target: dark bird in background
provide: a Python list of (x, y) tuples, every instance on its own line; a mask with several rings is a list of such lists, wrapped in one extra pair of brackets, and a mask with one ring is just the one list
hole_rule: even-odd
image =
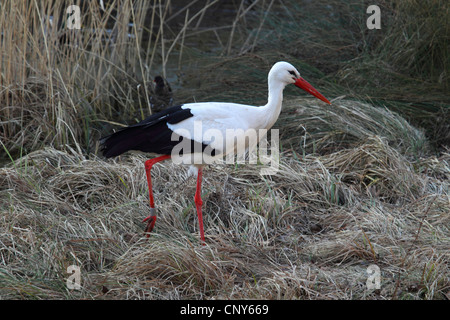
[(137, 95), (139, 95), (135, 98), (139, 101), (140, 109), (135, 113), (134, 117), (137, 119), (144, 119), (144, 115), (143, 110), (147, 110), (149, 104), (152, 114), (155, 114), (173, 106), (173, 93), (171, 88), (168, 82), (164, 78), (160, 76), (156, 76), (153, 81), (148, 81), (145, 87), (141, 83), (137, 83)]
[(173, 102), (173, 93), (171, 88), (168, 82), (164, 78), (160, 76), (156, 76), (154, 79), (154, 88), (152, 94), (150, 98), (151, 108), (152, 106), (152, 112), (155, 113), (159, 112), (167, 108), (172, 106)]

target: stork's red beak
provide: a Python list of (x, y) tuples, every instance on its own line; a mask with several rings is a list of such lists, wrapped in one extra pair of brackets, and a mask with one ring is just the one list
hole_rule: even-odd
[(299, 77), (294, 84), (298, 87), (302, 89), (312, 95), (325, 102), (329, 104), (331, 104), (322, 94), (317, 91), (314, 87), (301, 77)]

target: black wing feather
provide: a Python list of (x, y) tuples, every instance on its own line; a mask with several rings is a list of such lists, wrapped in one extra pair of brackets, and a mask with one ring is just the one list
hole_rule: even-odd
[(189, 109), (182, 109), (181, 105), (168, 108), (150, 116), (138, 123), (122, 129), (110, 135), (100, 139), (103, 154), (106, 158), (117, 156), (129, 150), (138, 150), (146, 152), (152, 152), (162, 154), (170, 154), (170, 145), (172, 131), (167, 127), (167, 123), (177, 123), (193, 116)]
[[(100, 139), (103, 155), (108, 158), (119, 155), (130, 150), (136, 150), (145, 152), (170, 155), (172, 150), (180, 141), (183, 137), (175, 135), (179, 140), (172, 141), (173, 135), (173, 131), (168, 128), (167, 123), (172, 124), (178, 123), (193, 116), (190, 109), (182, 109), (181, 105), (169, 108), (150, 116), (137, 124), (131, 125), (108, 136)], [(196, 150), (195, 145), (200, 143), (191, 140), (191, 150)], [(208, 145), (202, 144), (202, 150), (206, 149)], [(210, 154), (214, 155), (214, 151)]]

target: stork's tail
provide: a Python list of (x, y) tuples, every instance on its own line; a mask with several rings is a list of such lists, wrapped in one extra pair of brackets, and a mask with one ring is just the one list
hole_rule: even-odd
[(140, 128), (136, 127), (127, 127), (108, 136), (104, 137), (100, 139), (101, 148), (103, 155), (107, 158), (117, 156), (126, 152), (127, 151), (135, 149), (138, 144), (140, 140), (139, 138), (142, 134)]

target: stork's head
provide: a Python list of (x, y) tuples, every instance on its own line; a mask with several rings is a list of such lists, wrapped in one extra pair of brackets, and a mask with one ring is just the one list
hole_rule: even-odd
[(332, 104), (321, 94), (311, 85), (305, 80), (301, 77), (299, 72), (294, 66), (287, 62), (282, 61), (274, 64), (269, 73), (269, 81), (274, 80), (283, 83), (284, 85), (293, 84), (298, 87), (321, 100), (329, 104)]

